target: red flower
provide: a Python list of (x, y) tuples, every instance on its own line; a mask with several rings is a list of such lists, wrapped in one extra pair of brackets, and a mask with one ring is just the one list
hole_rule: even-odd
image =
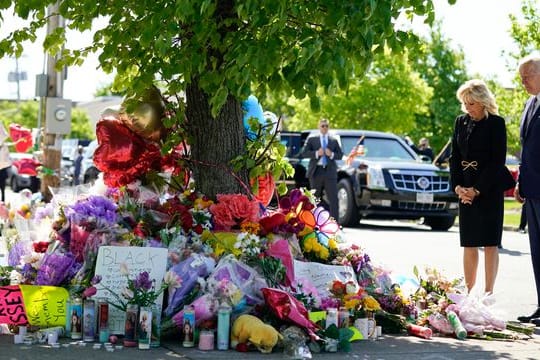
[(284, 214), (280, 213), (275, 213), (275, 214), (261, 218), (259, 222), (261, 226), (266, 234), (274, 231), (272, 230), (279, 226), (286, 223), (286, 218)]
[(193, 229), (193, 231), (197, 234), (201, 235), (204, 229), (202, 226), (203, 225), (197, 224)]
[(330, 292), (331, 291), (334, 295), (339, 296), (341, 296), (345, 294), (346, 292), (346, 285), (340, 281), (336, 280), (334, 280), (332, 284)]
[(33, 248), (35, 252), (40, 253), (45, 253), (47, 250), (49, 246), (49, 242), (43, 241), (39, 242), (34, 242), (33, 244)]

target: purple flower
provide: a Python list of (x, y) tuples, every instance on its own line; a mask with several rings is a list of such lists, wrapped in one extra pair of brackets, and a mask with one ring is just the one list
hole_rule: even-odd
[(71, 206), (67, 207), (66, 214), (72, 223), (83, 225), (91, 224), (97, 227), (105, 227), (113, 225), (117, 222), (117, 206), (114, 202), (107, 198), (102, 196), (90, 196), (83, 200), (82, 200)]
[(47, 205), (39, 207), (36, 210), (34, 217), (35, 220), (38, 220), (46, 218), (53, 218), (54, 214), (54, 204), (51, 202), (47, 204)]
[(65, 254), (50, 253), (45, 255), (37, 274), (35, 285), (48, 285), (57, 286), (67, 281), (73, 270), (75, 262), (75, 258), (71, 253)]
[(134, 288), (137, 289), (151, 290), (153, 283), (151, 279), (150, 281), (149, 273), (145, 271), (140, 273), (137, 277), (134, 282)]
[(101, 282), (102, 278), (102, 276), (100, 275), (95, 275), (91, 280), (91, 284), (94, 285), (96, 285)]
[(11, 249), (9, 252), (8, 257), (8, 265), (13, 267), (17, 266), (21, 264), (21, 257), (31, 252), (31, 247), (29, 242), (25, 242), (21, 241), (16, 243), (15, 244)]

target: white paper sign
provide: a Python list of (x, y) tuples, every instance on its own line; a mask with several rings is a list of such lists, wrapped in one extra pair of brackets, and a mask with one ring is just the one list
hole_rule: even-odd
[[(101, 284), (120, 296), (122, 291), (127, 285), (127, 277), (121, 274), (120, 269), (121, 264), (125, 264), (129, 271), (129, 278), (134, 279), (141, 272), (147, 271), (152, 279), (156, 280), (155, 286), (157, 290), (161, 285), (166, 272), (167, 258), (168, 250), (163, 248), (135, 247), (101, 246), (98, 253), (95, 275), (102, 276)], [(110, 305), (109, 312), (109, 330), (111, 334), (124, 334), (125, 315), (126, 314)], [(105, 298), (113, 302), (117, 303), (116, 299), (109, 291), (102, 289), (98, 283), (96, 298)], [(162, 306), (163, 296), (161, 295), (157, 300), (158, 304)]]
[(329, 288), (334, 280), (338, 280), (344, 283), (351, 281), (358, 287), (359, 286), (353, 268), (349, 266), (328, 265), (315, 262), (305, 262), (294, 260), (294, 269), (295, 279), (300, 279), (304, 278), (310, 281), (317, 289), (320, 296), (326, 296), (330, 295)]

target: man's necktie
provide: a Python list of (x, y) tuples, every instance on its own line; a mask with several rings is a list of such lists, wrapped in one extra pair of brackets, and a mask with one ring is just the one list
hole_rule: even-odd
[(323, 166), (326, 166), (328, 162), (327, 155), (326, 157), (327, 140), (326, 136), (323, 136), (322, 139), (322, 147), (323, 151), (322, 162)]
[(524, 129), (523, 133), (526, 134), (530, 125), (532, 119), (535, 112), (536, 105), (537, 101), (537, 97), (535, 96), (534, 96), (530, 104), (526, 115)]

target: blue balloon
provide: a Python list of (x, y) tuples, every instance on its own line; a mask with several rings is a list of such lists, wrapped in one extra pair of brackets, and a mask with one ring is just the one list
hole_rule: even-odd
[(256, 118), (262, 126), (265, 124), (265, 120), (262, 107), (258, 100), (254, 95), (250, 95), (247, 100), (242, 102), (242, 107), (244, 111), (243, 122), (247, 137), (251, 140), (256, 139), (256, 134), (250, 129), (249, 122), (249, 118)]

